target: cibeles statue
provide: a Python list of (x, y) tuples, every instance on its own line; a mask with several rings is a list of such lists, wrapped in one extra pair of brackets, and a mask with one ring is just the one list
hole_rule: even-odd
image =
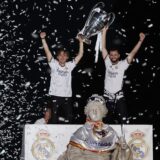
[(116, 132), (112, 127), (107, 124), (104, 124), (102, 120), (106, 115), (108, 111), (106, 107), (104, 98), (103, 97), (96, 94), (93, 94), (89, 99), (86, 106), (85, 107), (86, 123), (81, 127), (74, 132), (70, 139), (67, 149), (58, 159), (59, 160), (132, 160), (132, 156), (131, 151), (124, 139), (119, 137), (118, 136)]

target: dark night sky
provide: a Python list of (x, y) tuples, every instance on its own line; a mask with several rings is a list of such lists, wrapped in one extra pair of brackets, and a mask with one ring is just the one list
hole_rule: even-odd
[[(22, 132), (24, 124), (32, 124), (37, 119), (41, 117), (44, 103), (48, 101), (48, 90), (50, 78), (49, 73), (49, 67), (46, 60), (39, 36), (40, 31), (47, 32), (47, 42), (54, 55), (57, 46), (63, 45), (71, 52), (71, 58), (75, 57), (75, 54), (78, 50), (78, 42), (75, 38), (77, 34), (83, 27), (90, 11), (95, 4), (101, 1), (95, 0), (18, 0), (5, 0), (0, 3), (0, 93), (0, 154), (1, 160), (18, 159), (20, 153)], [(127, 71), (124, 81), (124, 89), (126, 96), (130, 117), (129, 124), (153, 124), (154, 142), (154, 160), (159, 160), (160, 142), (160, 129), (159, 125), (160, 117), (160, 105), (158, 92), (160, 87), (160, 66), (159, 59), (160, 49), (159, 45), (160, 41), (160, 32), (159, 13), (160, 7), (158, 0), (125, 0), (121, 1), (115, 0), (102, 0), (105, 4), (105, 8), (106, 12), (113, 12), (117, 15), (114, 22), (110, 27), (107, 37), (107, 48), (111, 47), (115, 39), (119, 39), (121, 46), (121, 53), (129, 52), (138, 40), (139, 33), (144, 32), (147, 36), (134, 61), (131, 66)], [(104, 63), (100, 55), (98, 62), (94, 64), (94, 55), (95, 37), (91, 37), (92, 45), (85, 45), (85, 51), (84, 56), (73, 72), (73, 92), (74, 108), (75, 124), (82, 124), (85, 120), (83, 113), (83, 108), (88, 97), (94, 93), (103, 94)], [(123, 54), (122, 59), (127, 55)]]

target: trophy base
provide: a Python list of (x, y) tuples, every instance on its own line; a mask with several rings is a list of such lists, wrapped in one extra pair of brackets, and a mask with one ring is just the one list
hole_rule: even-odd
[(90, 40), (83, 35), (81, 34), (76, 35), (81, 38), (83, 41), (85, 43), (89, 45), (91, 44), (91, 40)]

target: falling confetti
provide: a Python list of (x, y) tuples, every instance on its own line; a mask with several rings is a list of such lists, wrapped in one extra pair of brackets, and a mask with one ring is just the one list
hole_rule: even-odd
[[(75, 38), (78, 32), (82, 29), (89, 14), (89, 10), (97, 3), (97, 0), (69, 0), (65, 1), (59, 0), (47, 0), (49, 1), (35, 0), (30, 1), (24, 0), (17, 1), (15, 0), (5, 0), (0, 3), (0, 22), (1, 26), (0, 31), (0, 111), (0, 159), (5, 160), (9, 159), (18, 160), (21, 153), (23, 126), (26, 124), (33, 124), (39, 118), (43, 116), (43, 105), (48, 102), (48, 93), (50, 77), (50, 71), (39, 36), (40, 32), (44, 31), (47, 34), (46, 39), (54, 57), (57, 46), (65, 46), (71, 53), (71, 60), (76, 56), (78, 47), (77, 42)], [(158, 15), (159, 11), (159, 0), (125, 1), (114, 1), (114, 2), (102, 0), (106, 5), (105, 9), (108, 12), (113, 11), (116, 15), (115, 22), (110, 26), (107, 37), (108, 48), (112, 42), (118, 45), (122, 45), (122, 52), (126, 53), (130, 51), (134, 44), (138, 39), (139, 32), (146, 32), (146, 40), (139, 52), (136, 56), (135, 60), (131, 66), (126, 72), (124, 84), (124, 89), (128, 103), (129, 117), (126, 121), (127, 124), (154, 124), (154, 148), (155, 160), (159, 160), (159, 155), (155, 156), (160, 152), (160, 138), (158, 122), (160, 121), (160, 110), (159, 95), (155, 93), (158, 92), (160, 87), (160, 65), (159, 60), (160, 50), (159, 46), (160, 38), (160, 27)], [(83, 111), (87, 98), (94, 92), (101, 94), (103, 91), (104, 69), (105, 70), (103, 62), (100, 56), (97, 64), (94, 63), (94, 39), (93, 37), (91, 46), (85, 45), (85, 52), (84, 57), (81, 62), (77, 66), (73, 72), (73, 95), (75, 114), (75, 123), (80, 125), (83, 121)], [(66, 121), (62, 116), (58, 118), (65, 123)]]

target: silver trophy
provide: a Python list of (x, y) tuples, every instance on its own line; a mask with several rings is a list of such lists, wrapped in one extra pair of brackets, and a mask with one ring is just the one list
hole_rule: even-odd
[(90, 12), (90, 13), (84, 27), (83, 28), (78, 34), (77, 36), (80, 36), (85, 43), (90, 44), (91, 44), (91, 40), (88, 39), (93, 36), (98, 34), (105, 26), (110, 26), (113, 22), (115, 18), (115, 14), (111, 12), (112, 13), (108, 13), (101, 9), (104, 8), (105, 4), (102, 2), (100, 2), (96, 4)]

